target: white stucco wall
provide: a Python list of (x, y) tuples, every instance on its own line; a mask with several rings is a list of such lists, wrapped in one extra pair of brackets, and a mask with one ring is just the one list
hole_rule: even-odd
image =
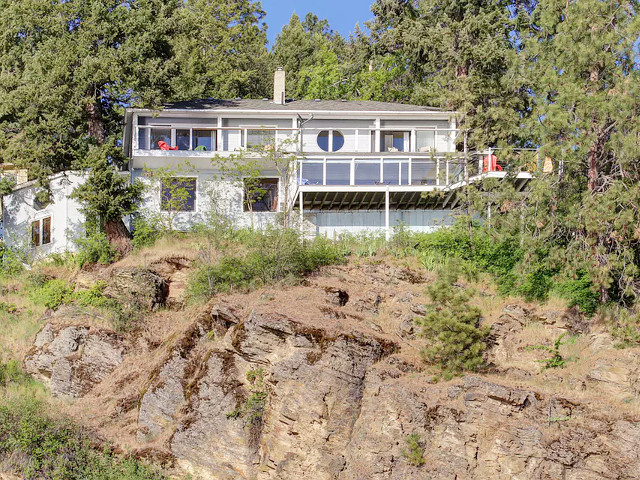
[[(76, 173), (56, 174), (50, 181), (53, 202), (40, 210), (34, 207), (35, 196), (39, 189), (32, 183), (17, 189), (11, 194), (4, 196), (4, 210), (3, 215), (4, 239), (7, 245), (22, 249), (27, 249), (32, 253), (34, 258), (42, 257), (54, 252), (59, 253), (75, 250), (74, 239), (83, 233), (84, 216), (81, 212), (78, 202), (68, 197), (75, 187), (83, 183), (87, 179), (84, 175)], [(31, 247), (31, 225), (33, 221), (40, 220), (47, 217), (51, 217), (51, 243), (35, 247)]]
[[(245, 212), (243, 206), (243, 192), (240, 186), (230, 181), (221, 179), (220, 173), (213, 170), (196, 170), (198, 171), (180, 173), (175, 176), (196, 178), (196, 189), (195, 210), (191, 212), (180, 212), (175, 214), (173, 226), (176, 230), (188, 230), (198, 224), (206, 224), (213, 213), (224, 216), (239, 228), (251, 226), (253, 217), (253, 226), (260, 229), (276, 223), (278, 219), (278, 212)], [(160, 205), (161, 193), (159, 180), (147, 178), (142, 169), (134, 169), (132, 179), (142, 181), (146, 186), (145, 194), (141, 207), (141, 213), (150, 212), (160, 212)], [(278, 202), (281, 212), (284, 201), (284, 189), (281, 180), (278, 190)], [(262, 172), (262, 176), (271, 178), (278, 177), (277, 172), (267, 170)], [(296, 191), (291, 191), (291, 199)]]

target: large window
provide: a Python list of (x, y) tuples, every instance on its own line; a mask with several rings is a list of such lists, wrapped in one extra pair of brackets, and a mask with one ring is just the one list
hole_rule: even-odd
[(193, 149), (197, 151), (216, 151), (216, 138), (217, 138), (215, 130), (193, 130)]
[(47, 217), (40, 220), (33, 221), (31, 228), (31, 240), (32, 246), (39, 246), (43, 245), (50, 244), (52, 240), (51, 233), (51, 217)]
[(178, 211), (185, 212), (195, 212), (197, 184), (197, 179), (189, 177), (173, 177), (163, 182), (161, 188), (161, 210), (174, 212)]
[(247, 129), (247, 136), (245, 144), (247, 148), (258, 148), (275, 147), (275, 130), (263, 129), (257, 129), (253, 128), (251, 129)]
[(343, 134), (337, 130), (324, 130), (319, 133), (317, 138), (317, 142), (320, 149), (326, 152), (332, 152), (339, 151), (343, 147), (345, 142)]
[(381, 137), (381, 152), (393, 152), (395, 151), (400, 152), (408, 151), (410, 148), (410, 132), (406, 131), (398, 131), (394, 132), (382, 132)]
[(172, 145), (171, 138), (171, 128), (152, 128), (150, 131), (150, 149), (161, 149), (162, 142), (170, 146)]
[(245, 195), (244, 210), (258, 212), (275, 212), (278, 208), (278, 188), (279, 182), (278, 178), (261, 178), (257, 179), (245, 179)]

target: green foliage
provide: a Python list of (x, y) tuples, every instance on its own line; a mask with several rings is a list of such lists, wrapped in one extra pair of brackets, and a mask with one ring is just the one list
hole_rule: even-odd
[(75, 292), (74, 297), (75, 302), (80, 306), (86, 307), (103, 308), (113, 308), (119, 304), (116, 301), (105, 296), (103, 292), (107, 282), (101, 281), (97, 281), (88, 289)]
[(56, 278), (47, 280), (40, 286), (36, 286), (30, 293), (30, 298), (33, 303), (44, 306), (50, 309), (57, 309), (62, 305), (71, 303), (73, 299), (74, 286), (66, 281), (61, 279), (54, 279)]
[(262, 368), (248, 371), (246, 377), (250, 385), (250, 394), (246, 400), (232, 411), (227, 413), (226, 416), (229, 419), (243, 419), (244, 425), (253, 427), (261, 425), (263, 421), (263, 417), (268, 397), (268, 389), (264, 380), (264, 372)]
[(425, 461), (422, 448), (420, 445), (420, 436), (414, 433), (410, 435), (405, 439), (406, 449), (402, 449), (401, 453), (407, 460), (411, 465), (418, 467), (424, 465)]
[(134, 247), (138, 249), (154, 245), (157, 240), (162, 237), (163, 231), (158, 220), (156, 215), (149, 213), (147, 214), (136, 215), (133, 221), (133, 237), (132, 242)]
[(87, 228), (88, 231), (86, 236), (74, 239), (78, 251), (75, 255), (75, 260), (78, 266), (82, 267), (86, 265), (97, 264), (105, 265), (114, 261), (116, 256), (115, 252), (107, 239), (106, 235), (98, 229)]
[(415, 321), (422, 328), (420, 336), (426, 339), (428, 344), (423, 350), (422, 354), (426, 361), (436, 364), (441, 368), (442, 374), (447, 379), (464, 371), (476, 371), (483, 363), (483, 355), (486, 345), (484, 341), (490, 330), (486, 327), (480, 327), (481, 311), (476, 307), (469, 304), (472, 294), (469, 288), (462, 288), (455, 285), (462, 271), (458, 262), (452, 262), (446, 267), (439, 270), (437, 280), (426, 289), (433, 303), (425, 317)]
[(24, 270), (24, 262), (26, 262), (26, 254), (18, 249), (6, 246), (4, 242), (0, 241), (0, 276), (16, 276)]
[(549, 356), (539, 362), (543, 364), (543, 369), (554, 368), (565, 368), (566, 360), (560, 352), (560, 347), (570, 342), (564, 342), (561, 340), (565, 337), (566, 333), (562, 333), (555, 341), (552, 347), (545, 345), (535, 345), (527, 347), (528, 350), (541, 350), (549, 354)]
[(611, 334), (617, 342), (615, 346), (619, 348), (624, 348), (637, 346), (640, 342), (640, 314), (636, 311), (631, 310), (615, 305), (606, 305), (599, 308), (599, 313), (608, 327)]
[(557, 283), (553, 290), (562, 297), (569, 300), (569, 307), (578, 306), (582, 312), (590, 316), (594, 314), (599, 304), (599, 294), (595, 291), (593, 283), (585, 271), (582, 271), (578, 273), (576, 278)]
[(12, 360), (5, 363), (0, 361), (0, 389), (5, 388), (11, 385), (29, 385), (35, 382), (28, 374), (24, 373), (20, 366), (19, 362)]
[(321, 237), (317, 237), (311, 240), (303, 239), (299, 233), (292, 230), (283, 230), (274, 228), (263, 231), (248, 231), (240, 233), (235, 237), (236, 247), (242, 245), (244, 251), (237, 256), (227, 255), (216, 263), (203, 262), (194, 272), (189, 280), (188, 291), (191, 298), (198, 299), (206, 299), (220, 292), (241, 288), (250, 288), (257, 285), (267, 285), (286, 279), (295, 281), (301, 276), (309, 273), (324, 265), (343, 263), (345, 258), (338, 247), (330, 241)]
[(46, 405), (27, 397), (3, 402), (0, 406), (0, 456), (5, 457), (4, 469), (19, 475), (27, 480), (36, 479), (65, 480), (160, 480), (165, 477), (132, 458), (119, 458), (114, 456), (106, 449), (102, 451), (95, 450), (90, 439), (78, 429), (65, 421), (52, 419), (46, 413)]

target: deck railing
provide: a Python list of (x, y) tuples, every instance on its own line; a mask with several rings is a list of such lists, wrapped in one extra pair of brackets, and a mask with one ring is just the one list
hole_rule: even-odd
[(469, 170), (470, 177), (497, 172), (514, 173), (525, 171), (532, 173), (536, 171), (536, 162), (523, 162), (525, 155), (536, 159), (536, 152), (527, 152), (521, 151), (501, 158), (495, 151), (470, 153), (466, 159), (460, 152), (452, 154), (432, 154), (416, 156), (342, 156), (333, 156), (299, 159), (298, 164), (298, 181), (300, 185), (352, 185), (359, 186), (366, 185), (447, 186), (465, 181), (465, 165)]

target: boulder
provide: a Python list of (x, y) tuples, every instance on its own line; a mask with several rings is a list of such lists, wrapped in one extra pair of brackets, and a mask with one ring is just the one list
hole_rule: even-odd
[(31, 350), (25, 359), (25, 367), (27, 372), (49, 385), (53, 396), (81, 397), (86, 394), (97, 384), (103, 381), (122, 361), (126, 348), (123, 339), (113, 331), (102, 329), (94, 329), (82, 326), (57, 326), (47, 323), (37, 335)]
[(152, 310), (165, 305), (169, 291), (169, 287), (167, 281), (155, 272), (149, 270), (136, 268), (121, 268), (112, 270), (107, 280), (107, 284), (104, 290), (104, 295), (117, 300), (130, 308)]

